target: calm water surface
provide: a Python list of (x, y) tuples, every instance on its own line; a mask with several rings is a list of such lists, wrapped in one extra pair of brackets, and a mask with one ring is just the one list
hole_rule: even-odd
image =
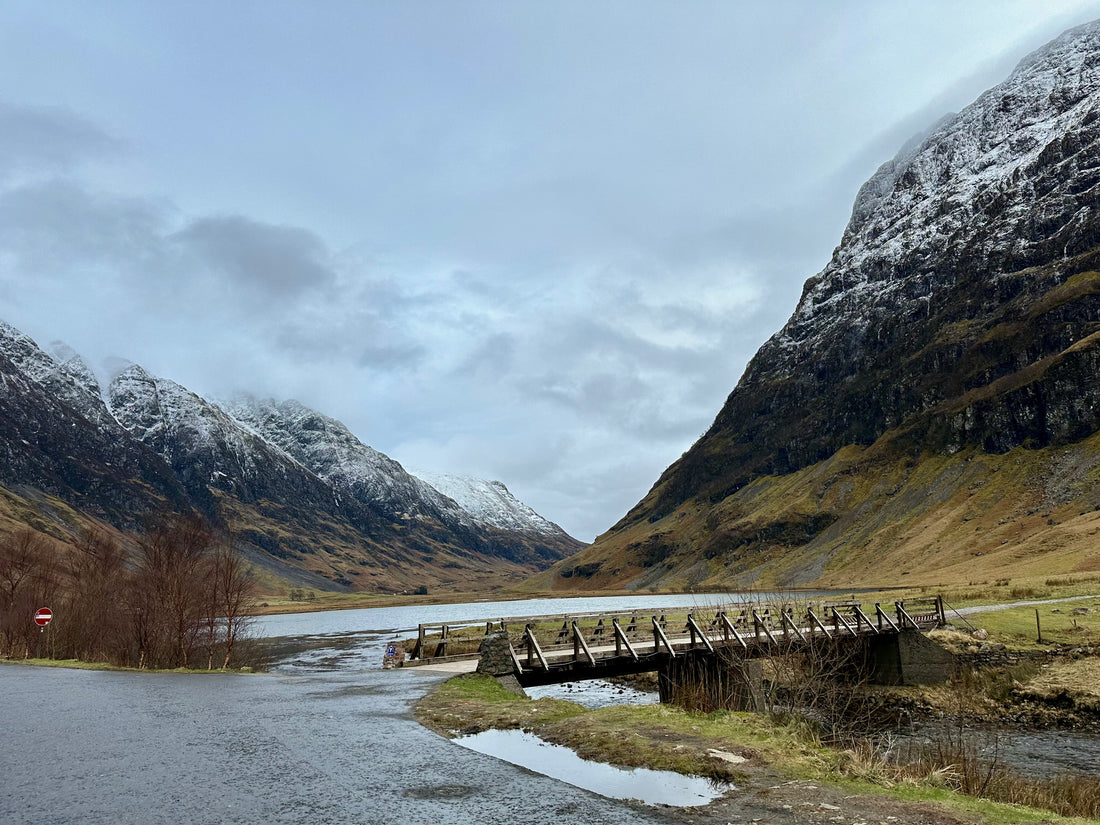
[(683, 807), (705, 805), (734, 788), (727, 784), (713, 782), (705, 778), (639, 768), (627, 769), (582, 759), (570, 748), (546, 742), (531, 734), (516, 730), (488, 730), (477, 734), (460, 738), (456, 742), (464, 747), (511, 762), (520, 764), (536, 772), (613, 798), (638, 800), (647, 804)]

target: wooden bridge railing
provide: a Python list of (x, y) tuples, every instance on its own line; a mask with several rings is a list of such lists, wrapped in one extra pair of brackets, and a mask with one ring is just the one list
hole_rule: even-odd
[[(743, 654), (758, 648), (769, 649), (792, 644), (808, 644), (814, 637), (835, 638), (895, 633), (907, 628), (923, 629), (945, 624), (943, 601), (939, 596), (894, 602), (891, 610), (876, 602), (873, 615), (868, 615), (857, 601), (810, 603), (796, 613), (794, 605), (737, 603), (715, 609), (713, 614), (694, 611), (678, 618), (669, 610), (643, 617), (639, 612), (616, 614), (598, 613), (528, 617), (510, 622), (513, 629), (522, 623), (523, 633), (512, 635), (513, 655), (519, 669), (537, 667), (547, 671), (556, 663), (577, 662), (595, 665), (598, 660), (627, 655), (634, 660), (663, 653), (673, 657), (686, 650), (704, 648), (712, 653), (717, 646), (738, 648)], [(420, 661), (477, 657), (476, 650), (454, 651), (451, 631), (484, 626), (484, 634), (510, 630), (508, 619), (418, 625), (418, 638), (410, 659)], [(478, 642), (477, 637), (465, 636), (466, 648)], [(546, 625), (554, 626), (561, 622), (558, 631), (547, 631)]]

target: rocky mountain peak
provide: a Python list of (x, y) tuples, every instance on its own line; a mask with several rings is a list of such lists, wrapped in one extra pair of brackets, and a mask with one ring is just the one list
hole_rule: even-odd
[(62, 399), (90, 421), (99, 426), (108, 427), (115, 423), (102, 398), (100, 385), (94, 373), (82, 358), (66, 345), (59, 342), (50, 345), (50, 354), (40, 348), (32, 338), (0, 320), (0, 351), (25, 375), (40, 384), (50, 392)]
[[(951, 518), (933, 510), (957, 492), (946, 479), (966, 474), (949, 464), (951, 455), (999, 456), (1020, 449), (1036, 454), (1015, 460), (1041, 467), (1048, 450), (1082, 443), (1100, 432), (1100, 182), (1100, 27), (1100, 20), (1069, 31), (1022, 60), (1007, 79), (902, 148), (861, 188), (839, 245), (822, 271), (809, 280), (787, 324), (761, 347), (704, 436), (663, 474), (647, 496), (564, 573), (585, 572), (594, 588), (616, 582), (648, 587), (677, 570), (694, 585), (753, 570), (785, 570), (786, 581), (809, 581), (824, 574), (826, 559), (842, 559), (853, 547), (907, 564), (890, 525), (905, 520), (950, 525)], [(1000, 494), (1026, 514), (1039, 481), (1018, 479)], [(915, 528), (910, 543), (928, 560), (948, 552)], [(1081, 466), (1100, 470), (1100, 452), (1081, 446)], [(926, 464), (941, 468), (933, 491), (919, 469)], [(1090, 495), (1079, 490), (1080, 500), (1084, 512), (1094, 511)], [(1020, 531), (994, 546), (1012, 546)]]
[(861, 188), (841, 242), (826, 268), (811, 281), (788, 325), (772, 339), (775, 346), (792, 347), (820, 336), (840, 322), (835, 317), (853, 310), (895, 311), (901, 304), (911, 311), (913, 301), (933, 301), (934, 274), (948, 265), (984, 266), (992, 277), (1059, 257), (1072, 257), (1095, 244), (1095, 187), (1100, 179), (1100, 25), (1099, 21), (1070, 30), (1023, 60), (1007, 80), (988, 91), (957, 115), (945, 117), (922, 139), (908, 144)]
[(438, 518), (446, 522), (469, 525), (472, 521), (460, 508), (408, 473), (397, 461), (364, 444), (341, 422), (308, 407), (295, 400), (279, 401), (240, 395), (221, 404), (231, 416), (335, 487), (399, 519)]

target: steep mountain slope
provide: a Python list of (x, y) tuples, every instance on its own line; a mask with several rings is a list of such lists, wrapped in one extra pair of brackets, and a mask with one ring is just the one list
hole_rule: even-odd
[(51, 496), (93, 516), (130, 529), (139, 526), (143, 515), (166, 508), (187, 511), (191, 500), (173, 472), (155, 452), (130, 438), (127, 432), (108, 414), (100, 397), (71, 373), (71, 360), (59, 365), (37, 347), (31, 339), (6, 324), (0, 323), (0, 484), (16, 495), (38, 503), (32, 521), (43, 518), (68, 520), (48, 500)]
[(473, 523), (470, 515), (434, 490), (406, 472), (398, 462), (362, 443), (341, 422), (323, 415), (293, 400), (282, 402), (242, 395), (222, 405), (229, 414), (314, 472), (336, 489), (367, 503), (394, 519), (434, 518), (468, 527)]
[[(590, 549), (559, 567), (543, 582), (571, 586), (833, 581), (872, 576), (887, 583), (903, 572), (931, 580), (951, 570), (996, 567), (988, 553), (999, 553), (1009, 569), (1012, 554), (1043, 547), (1052, 570), (1100, 566), (1100, 557), (1056, 525), (1021, 523), (1042, 509), (1044, 522), (1074, 517), (1090, 524), (1099, 456), (1092, 437), (1100, 422), (1100, 148), (1100, 22), (1073, 29), (1022, 61), (1006, 81), (902, 151), (861, 188), (840, 245), (823, 271), (808, 281), (790, 321), (759, 350), (708, 432), (661, 476), (648, 495)], [(1020, 528), (995, 542), (956, 522), (956, 509), (967, 522), (989, 516)], [(1065, 460), (1077, 467), (1056, 504), (1045, 498), (1043, 479)], [(975, 490), (997, 489), (980, 507)]]
[(111, 380), (105, 403), (93, 372), (71, 349), (55, 344), (52, 357), (19, 331), (0, 322), (0, 531), (22, 522), (61, 538), (94, 519), (125, 530), (140, 529), (151, 515), (195, 511), (231, 528), (250, 559), (281, 577), (310, 587), (393, 591), (420, 588), (482, 589), (516, 580), (583, 546), (568, 536), (545, 538), (488, 526), (425, 483), (408, 475), (396, 462), (362, 444), (341, 424), (293, 402), (238, 407), (247, 424), (174, 382), (154, 376), (135, 364), (124, 368)]

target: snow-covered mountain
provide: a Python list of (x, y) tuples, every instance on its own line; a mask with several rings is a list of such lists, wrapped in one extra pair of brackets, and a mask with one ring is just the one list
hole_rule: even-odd
[(346, 498), (354, 499), (398, 519), (436, 522), (476, 543), (504, 543), (522, 556), (532, 551), (547, 558), (547, 548), (554, 548), (557, 556), (579, 549), (580, 544), (558, 527), (512, 496), (501, 482), (434, 474), (410, 474), (398, 462), (361, 442), (344, 424), (292, 400), (280, 402), (243, 395), (221, 404), (236, 420), (310, 469)]
[(1100, 133), (1100, 20), (1069, 31), (1021, 61), (1009, 78), (956, 115), (945, 117), (922, 138), (908, 144), (859, 190), (848, 225), (830, 263), (811, 281), (789, 322), (767, 346), (794, 351), (811, 348), (840, 330), (851, 330), (850, 316), (928, 313), (947, 291), (939, 276), (946, 267), (981, 267), (992, 277), (1077, 254), (1094, 247), (1100, 160), (1097, 144)]
[(564, 535), (564, 531), (557, 525), (542, 517), (527, 505), (515, 498), (502, 482), (414, 469), (415, 476), (457, 503), (478, 521), (501, 529), (533, 534), (554, 535)]
[(91, 421), (101, 426), (110, 426), (113, 420), (102, 398), (100, 385), (93, 372), (83, 359), (70, 348), (59, 342), (51, 344), (51, 355), (44, 351), (27, 335), (0, 320), (0, 352), (4, 353), (20, 371), (68, 404)]
[[(6, 458), (0, 484), (36, 498), (35, 490), (51, 494), (89, 516), (131, 529), (146, 515), (163, 509), (196, 510), (232, 528), (257, 562), (311, 586), (393, 590), (429, 585), (470, 587), (517, 578), (584, 546), (561, 531), (548, 532), (488, 522), (425, 482), (407, 473), (397, 462), (360, 442), (343, 424), (294, 401), (276, 402), (243, 396), (219, 406), (170, 380), (154, 376), (137, 364), (122, 365), (103, 394), (94, 373), (73, 350), (56, 343), (48, 354), (26, 335), (0, 321), (0, 459)], [(530, 511), (530, 525), (549, 524)]]
[[(883, 579), (954, 564), (962, 571), (975, 558), (1003, 557), (1007, 573), (1016, 559), (1076, 546), (1073, 532), (1048, 536), (1057, 519), (1028, 520), (1061, 499), (1077, 518), (1100, 509), (1100, 496), (1088, 482), (1100, 467), (1100, 316), (1100, 20), (1069, 31), (1021, 61), (1006, 80), (909, 143), (859, 190), (846, 231), (824, 270), (808, 280), (790, 321), (759, 349), (708, 431), (659, 478), (647, 496), (593, 546), (558, 571), (572, 588), (581, 574), (591, 587), (679, 584), (701, 587), (770, 579), (781, 584), (820, 580), (832, 570), (880, 571)], [(1068, 456), (1080, 484), (1043, 499)], [(1085, 570), (1096, 561), (1065, 551), (1059, 564)], [(980, 506), (976, 490), (997, 491)], [(989, 524), (962, 524), (985, 514)], [(993, 460), (1014, 450), (1011, 463)]]
[(309, 408), (294, 400), (280, 402), (241, 395), (221, 405), (236, 420), (307, 467), (339, 491), (373, 503), (395, 517), (404, 519), (433, 518), (468, 526), (474, 522), (470, 514), (409, 473), (396, 461), (363, 443), (340, 422)]

